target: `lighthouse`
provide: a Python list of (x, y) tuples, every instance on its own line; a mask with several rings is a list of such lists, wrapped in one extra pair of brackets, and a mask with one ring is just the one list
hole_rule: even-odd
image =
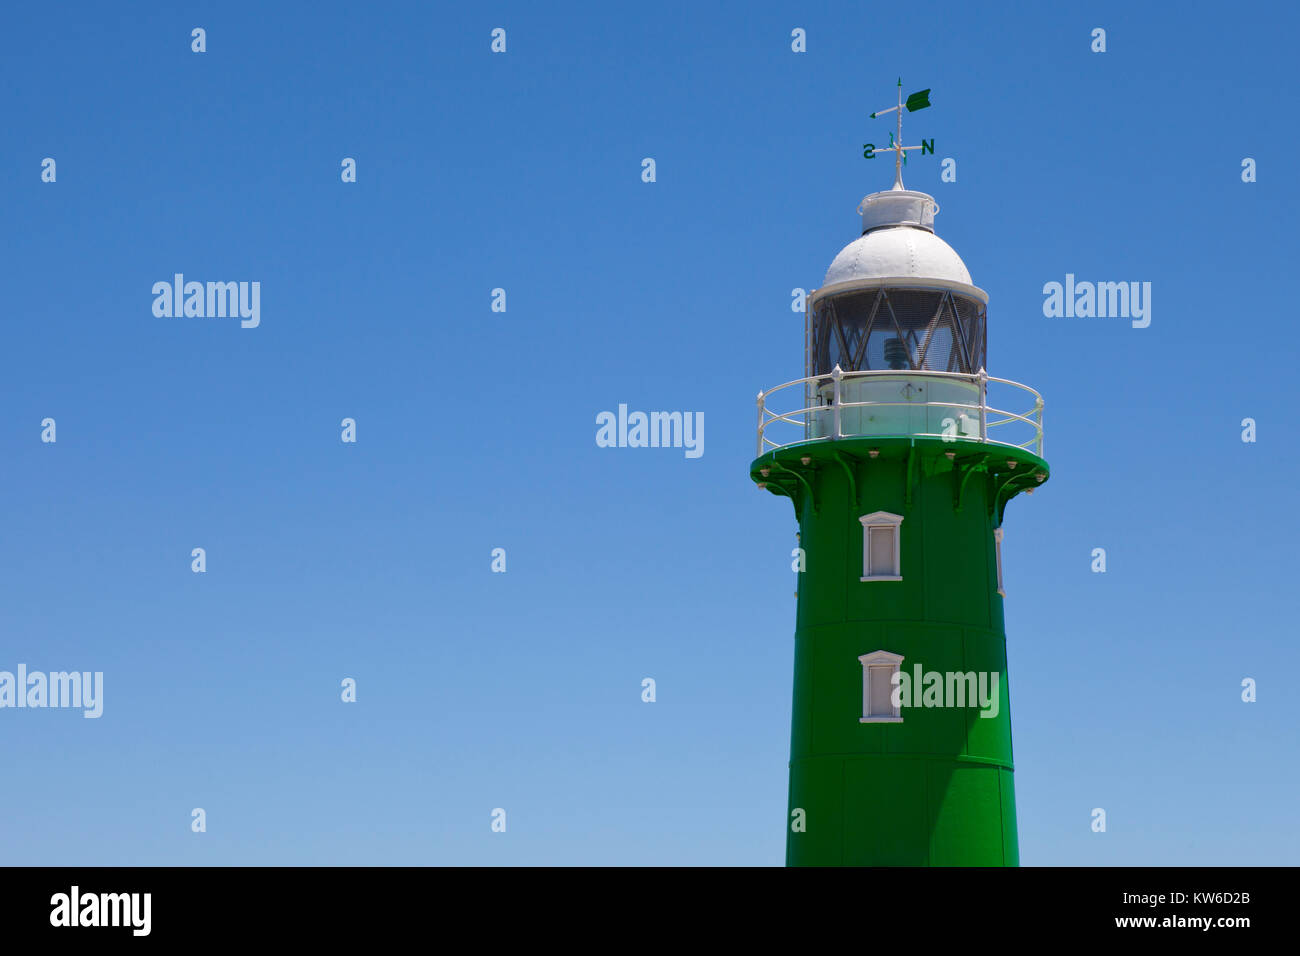
[(1011, 589), (1002, 574), (1003, 520), (1008, 502), (1022, 492), (1032, 494), (1050, 474), (1043, 456), (1042, 400), (1036, 390), (986, 373), (987, 294), (975, 285), (959, 254), (935, 233), (935, 198), (902, 184), (902, 130), (902, 110), (928, 106), (928, 91), (903, 99), (899, 83), (898, 140), (873, 152), (895, 152), (894, 188), (870, 194), (860, 203), (861, 234), (841, 250), (805, 306), (804, 376), (758, 394), (757, 450), (750, 476), (760, 490), (790, 499), (798, 526), (798, 577), (786, 848), (786, 865), (995, 866), (1019, 864), (1004, 599)]

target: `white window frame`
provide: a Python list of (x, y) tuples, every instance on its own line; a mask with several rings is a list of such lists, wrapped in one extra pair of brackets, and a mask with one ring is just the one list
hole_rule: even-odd
[[(899, 708), (892, 704), (893, 690), (897, 685), (892, 681), (892, 675), (899, 672), (904, 657), (881, 649), (858, 657), (863, 669), (863, 703), (860, 723), (901, 723), (904, 719), (900, 716)], [(891, 715), (871, 715), (871, 686), (870, 673), (873, 668), (889, 668), (891, 675), (890, 705)]]
[[(859, 517), (863, 529), (863, 574), (860, 578), (861, 582), (880, 581), (901, 581), (901, 524), (903, 516), (882, 511), (878, 511)], [(870, 574), (871, 563), (870, 555), (871, 528), (885, 528), (893, 531), (892, 545), (894, 565), (892, 574)]]
[(997, 593), (1005, 599), (1006, 593), (1004, 586), (1002, 553), (1003, 529), (1000, 527), (994, 530), (995, 547), (997, 578)]

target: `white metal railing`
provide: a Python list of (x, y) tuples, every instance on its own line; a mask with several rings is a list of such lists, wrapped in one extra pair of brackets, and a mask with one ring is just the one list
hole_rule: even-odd
[[(844, 372), (837, 365), (830, 374), (790, 381), (758, 394), (757, 457), (773, 449), (806, 442), (864, 436), (883, 437), (929, 437), (986, 442), (1031, 450), (1041, 458), (1043, 453), (1042, 397), (1034, 389), (1017, 382), (988, 376), (983, 370), (974, 374), (910, 370), (876, 370)], [(989, 384), (1027, 391), (1034, 399), (1032, 407), (1022, 414), (990, 406), (988, 399)], [(803, 385), (803, 407), (779, 413), (767, 408), (772, 394)], [(777, 441), (767, 433), (773, 425), (785, 431), (778, 438), (802, 432), (799, 436)], [(913, 400), (913, 395), (923, 396), (927, 387), (941, 400)], [(889, 397), (896, 382), (899, 401), (880, 401), (881, 396)], [(990, 431), (996, 428), (1000, 437), (990, 438)]]

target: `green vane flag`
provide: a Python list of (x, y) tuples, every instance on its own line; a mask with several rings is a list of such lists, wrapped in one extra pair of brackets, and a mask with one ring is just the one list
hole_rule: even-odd
[(904, 104), (909, 112), (915, 111), (929, 107), (931, 104), (929, 98), (930, 89), (926, 89), (909, 95)]

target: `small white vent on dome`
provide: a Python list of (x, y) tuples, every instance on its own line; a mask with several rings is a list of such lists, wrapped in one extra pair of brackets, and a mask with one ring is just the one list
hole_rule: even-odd
[(932, 196), (918, 191), (894, 189), (870, 194), (863, 199), (857, 210), (862, 215), (862, 229), (863, 235), (875, 229), (894, 226), (910, 226), (934, 232), (933, 221), (940, 208)]

